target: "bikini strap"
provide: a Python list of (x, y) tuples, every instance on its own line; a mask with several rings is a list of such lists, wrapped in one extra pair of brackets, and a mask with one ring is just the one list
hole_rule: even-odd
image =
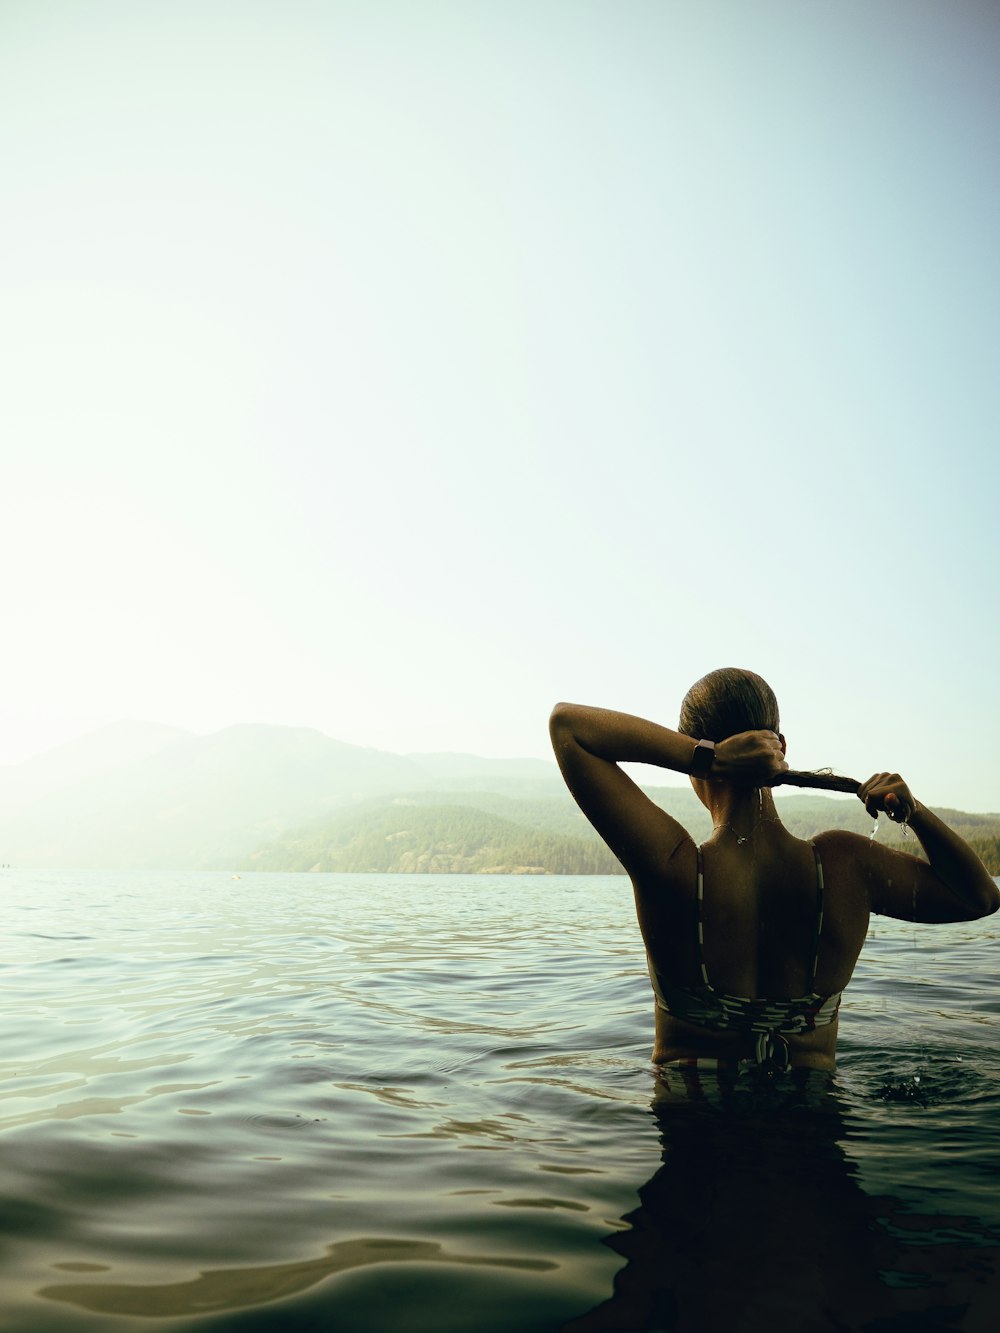
[(704, 887), (703, 852), (700, 844), (697, 848), (697, 873), (696, 890), (697, 912), (697, 956), (703, 985), (710, 986), (704, 956), (704, 939), (703, 916)]
[(813, 958), (810, 977), (810, 991), (815, 994), (815, 981), (818, 964), (820, 943), (823, 928), (824, 916), (824, 876), (822, 863), (819, 851), (815, 844), (811, 843), (815, 860), (817, 880), (817, 910), (814, 939)]

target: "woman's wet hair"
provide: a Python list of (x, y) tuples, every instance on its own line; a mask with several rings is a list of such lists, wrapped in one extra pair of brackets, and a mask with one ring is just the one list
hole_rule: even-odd
[[(745, 731), (764, 730), (780, 734), (780, 719), (776, 697), (770, 686), (757, 674), (741, 668), (721, 668), (706, 674), (691, 687), (682, 702), (678, 730), (686, 736), (718, 742)], [(856, 793), (860, 784), (855, 779), (833, 774), (830, 769), (809, 771), (785, 770), (773, 784)]]
[(752, 730), (766, 730), (779, 733), (780, 725), (778, 705), (773, 690), (760, 676), (748, 670), (729, 667), (710, 672), (695, 683), (688, 691), (682, 703), (678, 731), (691, 737), (719, 742), (733, 735)]

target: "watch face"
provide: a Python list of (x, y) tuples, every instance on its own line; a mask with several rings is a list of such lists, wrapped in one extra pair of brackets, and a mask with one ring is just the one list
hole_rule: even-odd
[(714, 758), (714, 743), (705, 741), (699, 741), (695, 748), (691, 770), (692, 776), (703, 777), (710, 771)]

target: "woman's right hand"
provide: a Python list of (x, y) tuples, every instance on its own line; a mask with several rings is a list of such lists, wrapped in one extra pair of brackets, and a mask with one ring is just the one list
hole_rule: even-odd
[(876, 818), (882, 810), (895, 822), (906, 823), (918, 808), (918, 803), (899, 774), (885, 772), (874, 775), (859, 787), (857, 795), (872, 818)]
[(776, 733), (766, 730), (755, 730), (736, 734), (717, 743), (710, 777), (757, 786), (778, 785), (779, 775), (787, 769), (782, 738)]
[(975, 920), (1000, 909), (1000, 891), (977, 854), (963, 838), (914, 797), (898, 773), (877, 773), (860, 786), (857, 794), (873, 819), (884, 810), (894, 822), (910, 822), (926, 856), (926, 862), (863, 838), (870, 907), (873, 912), (905, 920), (931, 923)]

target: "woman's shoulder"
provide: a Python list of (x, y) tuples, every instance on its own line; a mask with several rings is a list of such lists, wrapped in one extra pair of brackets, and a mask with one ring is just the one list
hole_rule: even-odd
[(852, 892), (859, 903), (867, 903), (873, 883), (882, 876), (892, 873), (893, 865), (885, 865), (883, 859), (886, 855), (893, 861), (903, 855), (875, 845), (868, 836), (843, 829), (831, 829), (815, 835), (812, 841), (821, 859), (826, 887), (836, 890), (839, 897)]
[(817, 833), (809, 840), (823, 857), (844, 858), (856, 860), (859, 853), (870, 844), (870, 839), (861, 834), (845, 829), (834, 828)]
[(864, 851), (870, 844), (870, 840), (863, 835), (844, 829), (830, 829), (815, 834), (811, 840), (813, 846), (821, 858), (825, 866), (842, 874), (854, 871), (860, 866)]

